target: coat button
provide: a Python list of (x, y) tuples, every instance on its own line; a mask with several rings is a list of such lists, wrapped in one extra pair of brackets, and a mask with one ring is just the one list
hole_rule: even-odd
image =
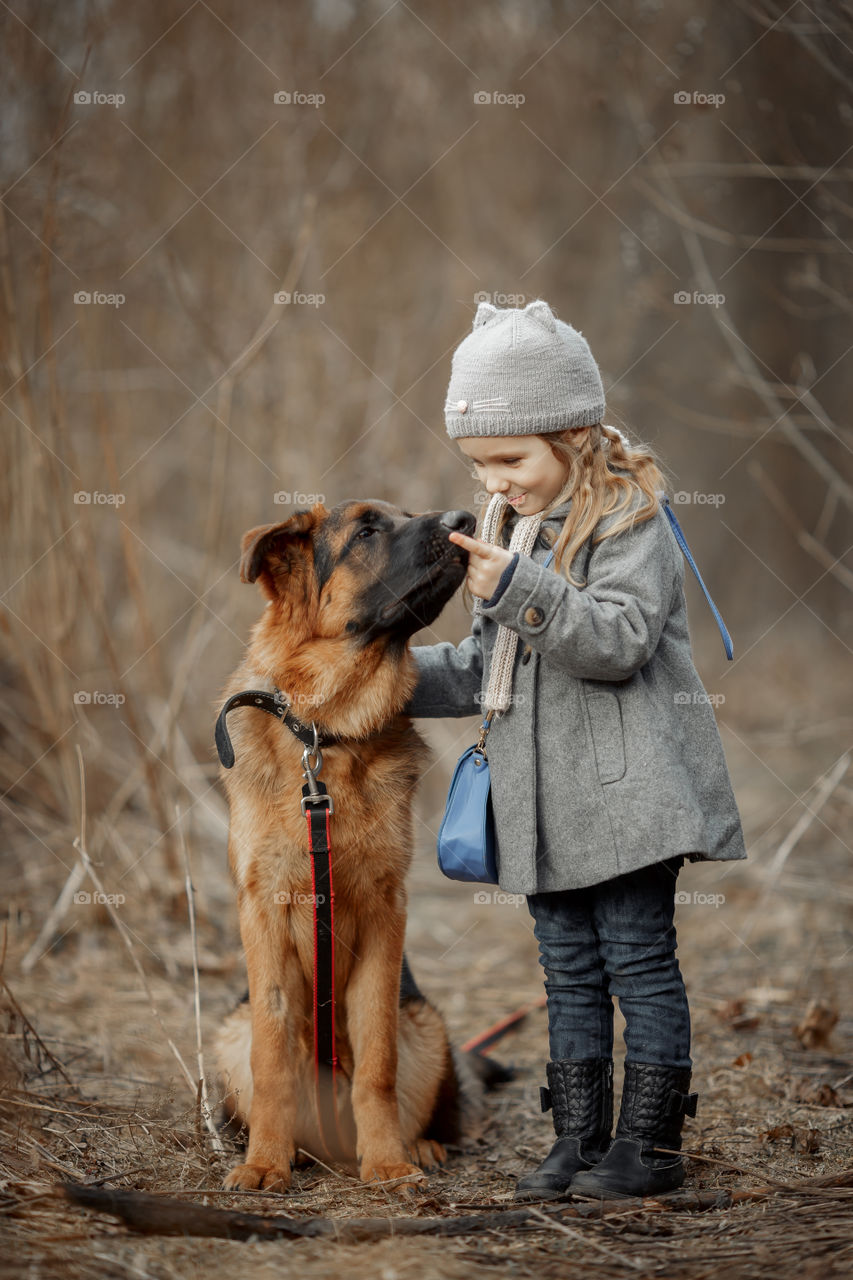
[(524, 622), (529, 626), (535, 626), (540, 624), (544, 618), (543, 610), (537, 606), (532, 606), (525, 610), (524, 617)]
[(521, 664), (523, 665), (528, 663), (530, 659), (532, 651), (528, 646), (525, 650), (521, 659)]

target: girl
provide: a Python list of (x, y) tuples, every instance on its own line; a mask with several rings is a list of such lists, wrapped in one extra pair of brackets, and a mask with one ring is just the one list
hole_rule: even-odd
[[(492, 496), (480, 539), (451, 531), (448, 538), (470, 553), (466, 586), (476, 599), (472, 634), (457, 647), (447, 642), (412, 649), (420, 680), (404, 712), (416, 716), (470, 716), (481, 702), (495, 710), (488, 745), (500, 888), (526, 895), (545, 975), (550, 1055), (541, 1108), (552, 1109), (557, 1140), (541, 1165), (517, 1183), (518, 1198), (654, 1195), (682, 1185), (681, 1132), (684, 1114), (695, 1115), (697, 1094), (691, 1093), (690, 1012), (675, 950), (674, 903), (677, 874), (684, 861), (745, 859), (743, 832), (714, 715), (692, 659), (684, 598), (682, 553), (658, 499), (665, 487), (651, 450), (631, 446), (621, 432), (603, 424), (604, 393), (597, 365), (583, 336), (538, 300), (519, 310), (480, 304), (471, 333), (455, 351), (445, 413), (447, 431), (474, 466), (474, 476)], [(613, 1141), (613, 994), (626, 1020), (624, 1081), (619, 1119)], [(553, 568), (541, 564), (553, 548)]]

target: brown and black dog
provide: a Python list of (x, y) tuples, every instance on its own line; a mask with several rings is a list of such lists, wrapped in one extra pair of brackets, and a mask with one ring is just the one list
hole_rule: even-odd
[[(413, 851), (412, 803), (416, 785), (432, 752), (402, 710), (417, 684), (417, 668), (409, 649), (410, 637), (435, 619), (465, 577), (468, 554), (447, 539), (453, 529), (473, 534), (476, 519), (464, 510), (413, 515), (382, 501), (349, 501), (328, 509), (321, 503), (243, 535), (241, 580), (260, 584), (269, 602), (253, 628), (244, 660), (225, 686), (223, 698), (248, 689), (281, 690), (301, 722), (347, 741), (322, 748), (322, 779), (335, 803), (330, 822), (334, 891), (336, 1043), (341, 1079), (337, 1090), (341, 1143), (335, 1158), (357, 1160), (361, 1179), (403, 1179), (403, 1189), (424, 1177), (419, 1170), (445, 1158), (442, 1143), (456, 1140), (476, 1118), (478, 1085), (490, 1082), (488, 1060), (452, 1051), (441, 1015), (417, 989), (403, 955), (407, 908), (406, 877)], [(215, 1051), (226, 1088), (225, 1113), (250, 1131), (245, 1161), (229, 1172), (226, 1188), (286, 1190), (298, 1150), (315, 1154), (330, 1150), (317, 1116), (313, 1052), (313, 921), (311, 864), (302, 799), (302, 745), (285, 725), (249, 706), (231, 713), (236, 765), (221, 771), (230, 806), (229, 864), (237, 887), (240, 927), (247, 964), (249, 995), (220, 1027)]]

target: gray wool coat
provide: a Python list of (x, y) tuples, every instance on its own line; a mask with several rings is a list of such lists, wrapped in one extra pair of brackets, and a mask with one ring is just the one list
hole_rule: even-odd
[[(481, 712), (498, 623), (519, 633), (510, 709), (494, 716), (486, 745), (490, 769), (500, 889), (512, 893), (528, 894), (584, 887), (684, 853), (691, 861), (744, 859), (748, 854), (712, 705), (692, 661), (683, 583), (686, 563), (665, 511), (592, 547), (586, 588), (577, 589), (543, 562), (572, 504), (568, 500), (543, 521), (531, 555), (520, 555), (508, 582), (474, 618), (471, 634), (457, 646), (449, 642), (411, 647), (421, 678), (403, 713), (416, 717), (463, 717)], [(582, 578), (587, 545), (573, 559), (573, 577)], [(599, 522), (596, 535), (619, 518), (610, 513)], [(504, 532), (506, 546), (517, 516), (514, 512)]]

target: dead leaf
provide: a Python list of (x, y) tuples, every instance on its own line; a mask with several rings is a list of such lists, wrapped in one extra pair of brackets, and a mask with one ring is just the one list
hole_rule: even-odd
[(771, 1142), (787, 1139), (789, 1140), (793, 1138), (793, 1127), (789, 1124), (783, 1124), (775, 1127), (765, 1132), (760, 1135), (762, 1141)]
[(791, 1101), (826, 1107), (841, 1107), (845, 1105), (836, 1091), (828, 1082), (815, 1082), (805, 1078), (791, 1082), (786, 1091), (786, 1096)]
[(805, 1154), (813, 1154), (820, 1150), (821, 1142), (821, 1134), (819, 1130), (809, 1127), (801, 1129), (795, 1128), (792, 1144), (792, 1148), (796, 1151)]
[(810, 1127), (796, 1127), (789, 1124), (784, 1124), (775, 1127), (761, 1134), (760, 1138), (764, 1142), (772, 1143), (778, 1141), (786, 1141), (792, 1150), (804, 1154), (813, 1154), (820, 1149), (822, 1135), (820, 1131)]
[(827, 1048), (830, 1034), (838, 1022), (839, 1012), (829, 1002), (822, 999), (814, 999), (808, 1005), (804, 1019), (794, 1029), (794, 1033), (805, 1049)]
[(733, 999), (721, 1005), (714, 1011), (716, 1017), (731, 1029), (739, 1031), (755, 1029), (760, 1023), (759, 1015), (746, 1012), (743, 999)]

